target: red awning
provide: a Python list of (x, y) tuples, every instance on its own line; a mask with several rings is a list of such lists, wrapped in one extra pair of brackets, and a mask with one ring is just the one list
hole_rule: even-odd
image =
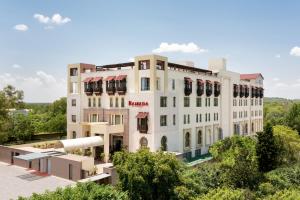
[(115, 76), (108, 76), (106, 79), (106, 81), (110, 81), (115, 79)]
[(127, 75), (121, 75), (117, 76), (115, 80), (121, 80), (126, 79)]
[(203, 80), (201, 79), (197, 79), (198, 84), (199, 83), (203, 83)]
[(92, 81), (93, 79), (93, 77), (88, 77), (82, 81), (85, 82), (87, 83)]
[(97, 82), (103, 79), (103, 77), (96, 77), (92, 80), (95, 82)]
[(192, 79), (188, 77), (185, 77), (183, 78), (189, 82), (192, 82)]
[(143, 119), (147, 117), (148, 117), (148, 112), (139, 112), (136, 117), (137, 118)]
[(211, 81), (210, 80), (206, 80), (207, 83), (211, 83)]

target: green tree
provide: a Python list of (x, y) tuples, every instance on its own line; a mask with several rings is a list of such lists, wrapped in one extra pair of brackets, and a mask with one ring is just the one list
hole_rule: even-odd
[(215, 160), (219, 162), (222, 171), (221, 178), (224, 186), (228, 186), (238, 188), (255, 188), (259, 182), (261, 177), (261, 174), (258, 169), (258, 165), (255, 148), (256, 143), (254, 139), (249, 137), (238, 136), (234, 136), (217, 142), (210, 148), (210, 152)]
[(16, 88), (11, 85), (7, 85), (4, 89), (3, 87), (3, 93), (7, 99), (9, 109), (10, 108), (15, 108), (19, 109), (20, 108), (24, 108), (24, 104), (23, 100), (24, 96), (24, 92), (21, 90), (16, 90)]
[(57, 190), (53, 192), (47, 191), (43, 194), (33, 194), (31, 197), (27, 198), (23, 197), (19, 197), (18, 200), (74, 200), (109, 200), (128, 200), (127, 194), (125, 192), (119, 191), (111, 186), (106, 185), (98, 185), (94, 183), (88, 182), (90, 183), (79, 183), (74, 187), (67, 187), (63, 189), (61, 188), (55, 189)]
[(208, 193), (200, 197), (196, 198), (196, 200), (219, 200), (223, 199), (230, 200), (247, 200), (256, 199), (254, 198), (255, 196), (249, 190), (241, 189), (222, 188), (219, 188), (211, 190)]
[(13, 123), (12, 133), (11, 137), (18, 141), (32, 140), (31, 139), (34, 133), (34, 128), (30, 119), (28, 116), (21, 114), (17, 114), (12, 117)]
[(120, 188), (124, 191), (128, 191), (129, 198), (133, 200), (137, 199), (150, 200), (171, 199), (175, 197), (175, 193), (174, 191), (175, 187), (181, 184), (180, 180), (180, 176), (182, 172), (183, 166), (182, 164), (173, 154), (161, 152), (151, 152), (147, 149), (142, 149), (134, 153), (130, 153), (126, 151), (118, 152), (114, 154), (113, 161), (114, 165), (116, 166), (119, 177), (119, 184)]
[(278, 163), (279, 148), (276, 144), (275, 138), (273, 134), (273, 130), (270, 124), (267, 124), (264, 131), (263, 132), (259, 132), (257, 133), (257, 137), (256, 152), (259, 166), (259, 170), (262, 172), (267, 172), (271, 170), (275, 169)]
[(298, 131), (299, 134), (300, 132), (300, 103), (294, 103), (290, 109), (289, 110), (286, 116), (286, 124), (293, 129)]
[(298, 188), (295, 188), (291, 189), (286, 189), (277, 191), (274, 195), (271, 195), (265, 198), (265, 200), (300, 200), (300, 189)]

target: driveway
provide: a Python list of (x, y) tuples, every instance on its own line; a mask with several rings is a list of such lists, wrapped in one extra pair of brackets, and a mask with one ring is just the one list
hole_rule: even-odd
[(16, 199), (20, 196), (27, 197), (32, 195), (32, 193), (42, 193), (46, 190), (52, 191), (59, 187), (64, 187), (68, 185), (72, 185), (76, 183), (75, 182), (64, 179), (57, 177), (39, 173), (33, 170), (29, 170), (24, 168), (13, 165), (10, 165), (6, 163), (0, 162), (0, 199), (3, 200)]

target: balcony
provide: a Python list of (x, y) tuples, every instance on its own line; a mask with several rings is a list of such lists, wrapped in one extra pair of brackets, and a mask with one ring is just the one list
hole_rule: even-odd
[(208, 97), (212, 95), (212, 83), (211, 82), (207, 80), (206, 83), (206, 96), (208, 96)]
[(264, 97), (264, 90), (265, 89), (261, 88), (259, 90), (259, 97), (262, 98)]
[(148, 131), (148, 125), (146, 124), (144, 125), (138, 125), (138, 127), (137, 128), (140, 133), (147, 133)]
[(245, 89), (243, 85), (240, 85), (239, 87), (239, 91), (240, 91), (239, 95), (241, 98), (245, 96)]
[(91, 96), (93, 93), (93, 84), (91, 83), (85, 83), (84, 86), (84, 92), (85, 92), (87, 96)]
[(95, 94), (96, 95), (98, 96), (102, 94), (103, 92), (102, 81), (102, 77), (95, 77), (93, 80), (94, 84), (93, 86), (93, 90)]
[(127, 92), (126, 79), (127, 76), (125, 75), (121, 75), (119, 76), (115, 79), (116, 89), (116, 90), (119, 95), (123, 95)]
[(246, 85), (244, 86), (245, 90), (245, 98), (248, 98), (250, 93), (249, 92), (249, 87)]
[(255, 96), (255, 94), (256, 92), (254, 87), (251, 87), (251, 98), (254, 98)]
[(237, 97), (239, 93), (239, 89), (237, 84), (234, 84), (233, 87), (233, 97), (237, 98), (235, 97)]
[(255, 98), (258, 98), (259, 96), (259, 88), (257, 86), (255, 89)]
[(214, 85), (214, 96), (217, 97), (220, 95), (221, 90), (221, 86), (219, 82), (215, 82)]
[(186, 77), (184, 79), (184, 92), (186, 96), (189, 96), (192, 92), (192, 80), (190, 78)]
[(124, 132), (124, 124), (112, 125), (107, 122), (85, 122), (81, 124), (87, 126), (90, 128), (90, 132), (92, 135), (95, 134), (119, 134)]
[(204, 93), (204, 83), (201, 79), (197, 79), (197, 96), (202, 96)]

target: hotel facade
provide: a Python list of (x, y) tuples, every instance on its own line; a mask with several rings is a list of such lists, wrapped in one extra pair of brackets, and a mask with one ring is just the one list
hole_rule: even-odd
[(114, 64), (99, 66), (81, 63), (68, 65), (67, 125), (67, 135), (68, 139), (96, 136), (101, 138), (100, 146), (92, 147), (92, 152), (96, 157), (104, 152), (106, 162), (110, 154), (124, 147), (133, 152), (137, 150), (142, 146), (147, 147), (152, 151), (163, 150), (177, 153), (188, 159), (208, 152), (209, 146), (221, 139), (235, 134), (249, 136), (263, 130), (263, 76), (259, 74), (240, 74), (226, 70), (226, 59), (217, 59), (209, 61), (207, 70), (194, 67), (192, 62), (177, 63), (169, 62), (167, 57), (156, 55), (136, 56), (133, 62)]

